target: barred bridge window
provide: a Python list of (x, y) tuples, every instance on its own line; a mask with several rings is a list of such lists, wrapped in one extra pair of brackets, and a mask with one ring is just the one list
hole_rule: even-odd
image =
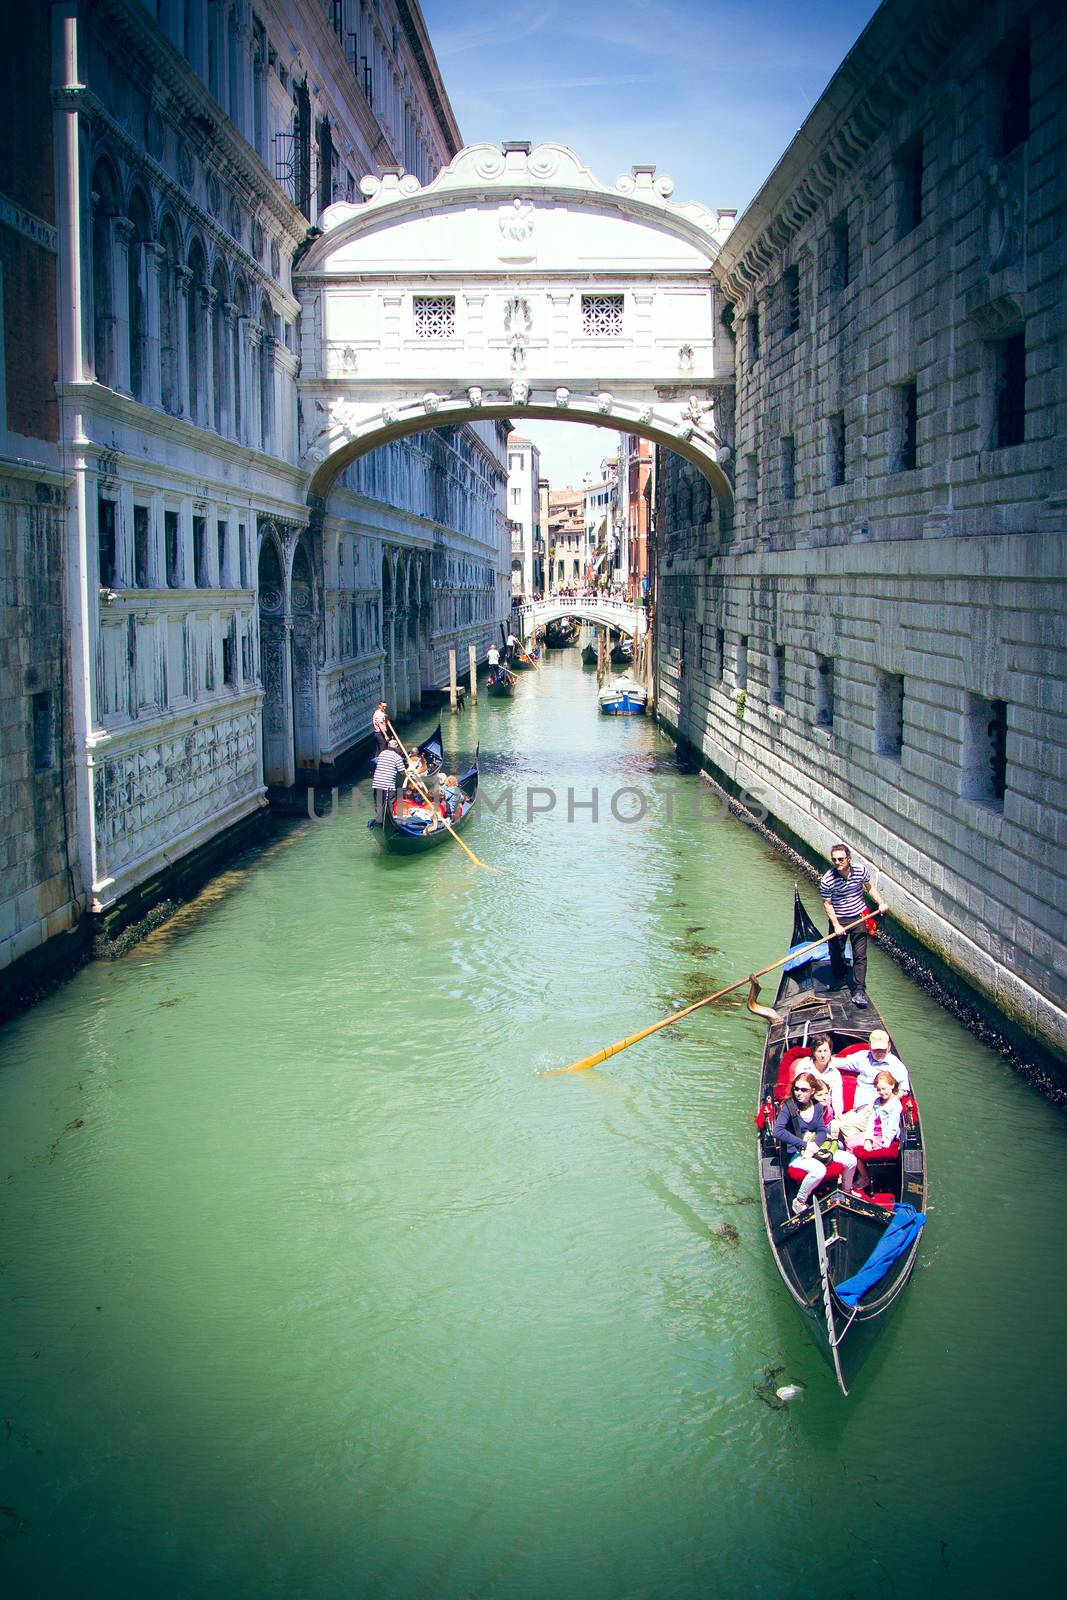
[(413, 296), (414, 335), (419, 340), (440, 340), (454, 338), (456, 331), (456, 302), (454, 296)]
[(623, 316), (624, 296), (620, 294), (582, 294), (582, 331), (584, 336), (595, 338), (620, 338), (623, 334)]

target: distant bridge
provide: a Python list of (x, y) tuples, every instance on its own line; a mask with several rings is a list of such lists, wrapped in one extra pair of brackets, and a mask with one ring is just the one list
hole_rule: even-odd
[(528, 603), (518, 608), (524, 637), (529, 638), (539, 629), (554, 621), (572, 617), (627, 635), (637, 642), (644, 638), (647, 626), (647, 615), (644, 607), (626, 601), (593, 595), (585, 597), (553, 596), (542, 600)]

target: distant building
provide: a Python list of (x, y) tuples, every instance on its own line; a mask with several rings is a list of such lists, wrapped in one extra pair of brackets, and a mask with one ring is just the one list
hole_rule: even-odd
[(585, 514), (585, 493), (583, 489), (563, 488), (549, 493), (549, 521), (550, 589), (554, 591), (562, 587), (573, 588), (583, 584), (587, 560), (587, 544)]
[(583, 487), (586, 546), (586, 564), (583, 576), (586, 584), (609, 585), (623, 580), (617, 576), (616, 559), (618, 548), (616, 525), (616, 496), (618, 477), (618, 458), (608, 457), (601, 462), (599, 477), (588, 478)]
[(655, 495), (655, 445), (639, 435), (621, 434), (619, 438), (619, 460), (617, 508), (620, 547), (623, 551), (619, 565), (626, 575), (624, 587), (629, 598), (639, 600), (646, 596), (650, 587), (650, 536)]
[(536, 593), (543, 593), (545, 586), (545, 531), (541, 522), (540, 452), (530, 440), (512, 431), (507, 438), (507, 511), (511, 532), (512, 593), (529, 599)]

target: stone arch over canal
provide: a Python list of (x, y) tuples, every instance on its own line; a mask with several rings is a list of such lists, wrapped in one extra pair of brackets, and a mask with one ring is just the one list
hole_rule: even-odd
[(725, 302), (712, 268), (735, 214), (673, 200), (672, 181), (638, 165), (608, 188), (563, 145), (516, 143), (468, 146), (427, 186), (398, 170), (363, 180), (364, 204), (337, 203), (323, 213), (323, 234), (311, 244), (293, 279), (301, 304), (301, 442), (312, 500), (322, 503), (349, 462), (396, 437), (482, 418), (572, 421), (640, 435), (675, 450), (701, 470), (712, 489), (723, 525), (732, 523), (732, 342), (721, 317)]

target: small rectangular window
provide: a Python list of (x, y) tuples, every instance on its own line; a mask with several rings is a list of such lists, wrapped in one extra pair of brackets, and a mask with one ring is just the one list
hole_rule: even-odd
[(351, 654), (354, 658), (361, 653), (361, 643), (359, 637), (359, 612), (360, 608), (358, 602), (350, 602)]
[(832, 658), (816, 654), (816, 678), (815, 721), (818, 726), (832, 729), (834, 724), (834, 664)]
[(117, 507), (115, 501), (100, 497), (98, 501), (98, 570), (100, 587), (113, 588), (117, 580), (117, 524), (116, 519)]
[(414, 338), (427, 341), (452, 339), (456, 333), (456, 300), (454, 296), (417, 296), (412, 297)]
[(513, 453), (509, 455), (509, 471), (519, 471), (522, 467), (522, 455)]
[(206, 588), (210, 586), (207, 568), (206, 519), (201, 516), (194, 516), (192, 521), (193, 541), (193, 555), (195, 582), (196, 587)]
[(783, 296), (783, 330), (786, 337), (790, 336), (799, 331), (801, 320), (800, 279), (798, 266), (794, 265), (787, 268), (782, 278)]
[(134, 581), (136, 588), (149, 588), (150, 576), (149, 512), (148, 506), (134, 505), (133, 512), (134, 555)]
[(222, 677), (224, 685), (232, 688), (236, 686), (235, 670), (236, 658), (236, 644), (233, 621), (222, 639)]
[(776, 643), (773, 647), (770, 665), (770, 695), (771, 703), (779, 707), (784, 707), (785, 701), (785, 647)]
[(581, 298), (582, 332), (584, 337), (603, 339), (608, 338), (621, 338), (623, 334), (624, 295), (620, 294), (583, 294)]
[(875, 716), (875, 749), (877, 754), (899, 761), (902, 755), (903, 737), (904, 679), (902, 675), (879, 671), (876, 675)]
[(991, 700), (977, 694), (966, 693), (964, 699), (961, 786), (961, 796), (1002, 809), (1006, 787), (1007, 704), (1000, 700)]
[(894, 158), (896, 194), (896, 238), (900, 240), (916, 228), (923, 217), (923, 192), (924, 158), (923, 140), (920, 133), (899, 150)]
[(758, 452), (753, 451), (746, 454), (745, 459), (745, 498), (749, 501), (756, 501), (758, 494)]
[(787, 501), (794, 500), (796, 493), (796, 464), (795, 437), (791, 435), (781, 437), (781, 471), (782, 475), (781, 488), (782, 500)]
[(218, 519), (216, 525), (217, 563), (219, 587), (228, 587), (228, 579), (226, 559), (226, 544), (227, 526), (224, 520)]
[(1031, 58), (1029, 37), (1016, 37), (1009, 44), (1005, 52), (1000, 80), (999, 129), (999, 154), (1008, 155), (1028, 139), (1031, 131)]
[(171, 510), (164, 510), (164, 521), (166, 577), (167, 586), (173, 588), (180, 587), (180, 525), (178, 512)]
[(238, 526), (238, 542), (240, 577), (240, 588), (245, 589), (249, 588), (248, 573), (248, 554), (247, 549), (246, 526), (242, 524)]
[(52, 692), (45, 691), (33, 694), (32, 703), (34, 771), (51, 770), (56, 764), (54, 702)]
[(1025, 399), (1026, 353), (1025, 332), (1019, 331), (993, 345), (995, 406), (994, 423), (994, 448), (1003, 448), (1023, 443), (1025, 436)]
[(830, 231), (830, 286), (833, 291), (838, 292), (846, 287), (852, 280), (851, 239), (847, 215), (842, 214), (832, 223)]
[(917, 464), (917, 385), (915, 380), (893, 387), (893, 417), (892, 471), (899, 472), (914, 470)]
[(846, 434), (844, 412), (837, 412), (830, 415), (827, 421), (827, 474), (828, 484), (832, 487), (842, 485), (846, 479)]
[(754, 308), (747, 318), (748, 354), (748, 362), (750, 366), (755, 364), (760, 358), (760, 314), (758, 309)]
[(718, 679), (721, 683), (725, 676), (725, 630), (720, 627), (716, 628), (715, 641), (716, 662), (715, 660), (716, 674)]
[(736, 685), (739, 690), (747, 690), (748, 672), (748, 655), (749, 639), (747, 635), (740, 635), (738, 643), (736, 657)]

